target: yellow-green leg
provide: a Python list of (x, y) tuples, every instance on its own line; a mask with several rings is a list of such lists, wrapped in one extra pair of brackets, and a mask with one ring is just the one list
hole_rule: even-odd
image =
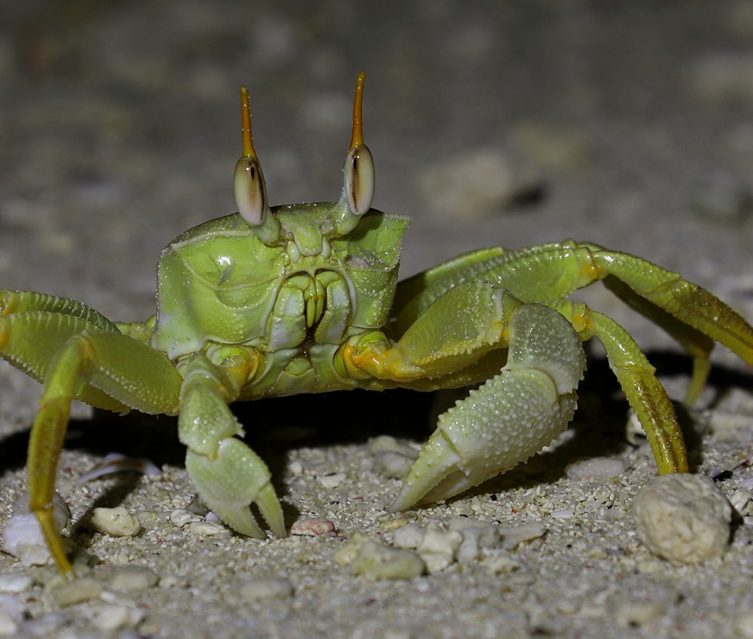
[[(282, 510), (271, 482), (271, 474), (264, 461), (235, 436), (242, 436), (244, 431), (226, 404), (236, 399), (240, 384), (232, 376), (243, 377), (242, 367), (236, 364), (244, 359), (243, 349), (238, 348), (238, 357), (229, 359), (230, 371), (214, 364), (203, 354), (194, 355), (181, 369), (184, 376), (180, 397), (179, 436), (182, 443), (187, 446), (186, 467), (201, 498), (221, 519), (235, 530), (245, 535), (260, 538), (265, 538), (249, 507), (252, 503), (256, 503), (262, 516), (276, 536), (284, 537), (286, 532)], [(248, 366), (253, 369), (256, 365), (251, 353), (245, 353)]]
[(79, 334), (69, 338), (55, 356), (48, 369), (39, 408), (30, 436), (27, 471), (30, 509), (37, 517), (51, 553), (61, 572), (70, 574), (72, 570), (53, 520), (52, 503), (57, 466), (68, 421), (71, 400), (88, 384), (95, 386), (122, 405), (133, 407), (148, 413), (176, 413), (181, 377), (164, 355), (128, 337), (115, 333)]
[(640, 296), (626, 284), (614, 276), (610, 275), (603, 279), (605, 286), (632, 308), (659, 326), (675, 339), (693, 359), (693, 366), (690, 384), (687, 391), (685, 401), (689, 406), (695, 403), (704, 387), (710, 371), (710, 354), (714, 346), (714, 341), (707, 335), (671, 315), (655, 304)]
[(687, 472), (687, 456), (681, 430), (677, 422), (674, 409), (665, 389), (655, 376), (655, 370), (629, 334), (614, 320), (581, 304), (565, 302), (558, 308), (573, 325), (582, 340), (597, 337), (604, 346), (610, 367), (618, 379), (631, 407), (635, 412), (647, 435), (660, 473)]

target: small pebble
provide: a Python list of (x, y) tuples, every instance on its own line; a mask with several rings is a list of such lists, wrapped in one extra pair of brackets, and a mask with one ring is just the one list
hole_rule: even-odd
[(99, 629), (105, 631), (111, 631), (133, 627), (142, 621), (145, 615), (144, 611), (139, 609), (121, 605), (111, 604), (102, 604), (95, 609), (92, 619), (93, 625)]
[(494, 148), (477, 148), (449, 158), (444, 158), (427, 163), (417, 176), (416, 182), (427, 205), (436, 215), (456, 219), (458, 215), (475, 218), (501, 210), (542, 190), (542, 181), (538, 172), (533, 170), (518, 158), (512, 158)]
[(646, 624), (658, 619), (666, 613), (666, 603), (662, 601), (631, 601), (620, 603), (613, 612), (615, 621), (622, 626), (629, 627), (634, 627)]
[(57, 584), (51, 587), (49, 591), (50, 596), (55, 604), (61, 607), (73, 605), (98, 598), (102, 591), (102, 587), (101, 583), (92, 578), (84, 577)]
[(228, 533), (228, 529), (220, 523), (209, 521), (201, 521), (197, 522), (192, 522), (188, 527), (191, 534), (202, 536), (210, 536)]
[(463, 537), (463, 540), (456, 552), (456, 560), (461, 563), (468, 563), (482, 559), (486, 553), (501, 546), (501, 540), (498, 526), (478, 521), (459, 529)]
[(591, 479), (600, 480), (604, 480), (619, 476), (625, 471), (626, 465), (625, 461), (619, 458), (605, 457), (595, 457), (597, 458), (584, 459), (573, 462), (566, 467), (566, 475), (569, 479), (578, 480), (587, 480)]
[(31, 576), (23, 573), (0, 573), (0, 593), (19, 593), (27, 590), (31, 587), (33, 580)]
[(426, 532), (426, 529), (414, 523), (409, 523), (393, 531), (393, 541), (394, 545), (400, 548), (411, 549), (417, 548), (422, 542)]
[(424, 573), (425, 567), (423, 560), (414, 552), (402, 549), (394, 548), (372, 540), (361, 534), (356, 534), (335, 554), (335, 562), (341, 565), (349, 564), (354, 574), (374, 580), (401, 579), (411, 579)]
[(335, 488), (341, 485), (345, 479), (345, 473), (332, 473), (325, 475), (317, 477), (319, 482), (324, 488), (330, 489)]
[(732, 507), (739, 515), (744, 516), (750, 513), (750, 508), (752, 496), (747, 490), (738, 489), (730, 496), (729, 500)]
[(723, 556), (729, 544), (732, 506), (712, 481), (703, 476), (686, 474), (669, 474), (656, 477), (640, 491), (633, 504), (633, 512), (637, 534), (651, 552), (672, 562), (691, 564)]
[(445, 569), (452, 564), (455, 558), (455, 554), (463, 541), (463, 534), (457, 531), (445, 531), (435, 528), (428, 528), (425, 533), (416, 551), (426, 565), (427, 571), (431, 574), (441, 571)]
[(93, 509), (89, 520), (92, 527), (97, 531), (115, 537), (131, 537), (137, 535), (141, 529), (141, 525), (137, 519), (123, 507), (119, 506), (114, 508), (107, 508), (101, 507)]
[[(2, 542), (2, 550), (18, 558), (24, 566), (44, 565), (52, 562), (45, 541), (38, 523), (34, 515), (28, 510), (28, 497), (24, 496), (14, 504), (13, 514), (5, 523)], [(70, 511), (62, 498), (56, 492), (53, 501), (53, 515), (57, 530), (62, 530), (68, 523), (70, 519)], [(63, 540), (65, 544), (68, 540)]]
[(159, 580), (159, 576), (148, 567), (136, 565), (121, 565), (113, 568), (109, 578), (108, 585), (114, 590), (131, 592), (144, 590), (155, 586)]
[(181, 528), (191, 523), (196, 523), (202, 520), (201, 517), (184, 509), (176, 509), (170, 513), (170, 522), (177, 527)]
[(503, 539), (502, 547), (508, 550), (513, 549), (521, 543), (534, 540), (543, 536), (546, 532), (546, 528), (542, 522), (532, 522), (524, 525), (507, 528), (500, 528), (499, 533)]
[(336, 529), (335, 524), (330, 520), (322, 518), (297, 519), (292, 525), (290, 531), (290, 535), (311, 536), (318, 536), (328, 534), (336, 534)]
[(285, 599), (290, 598), (293, 594), (293, 587), (289, 580), (285, 578), (261, 578), (248, 580), (242, 583), (238, 589), (238, 594), (241, 600), (245, 602), (251, 602), (274, 599)]
[(393, 451), (380, 451), (374, 455), (374, 468), (381, 476), (396, 479), (402, 479), (406, 477), (411, 467), (414, 462), (414, 458), (408, 457), (401, 453)]

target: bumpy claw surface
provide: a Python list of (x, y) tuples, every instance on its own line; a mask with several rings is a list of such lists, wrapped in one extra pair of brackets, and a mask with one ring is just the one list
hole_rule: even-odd
[(422, 449), (391, 509), (404, 510), (420, 502), (428, 503), (446, 499), (513, 467), (536, 453), (564, 429), (572, 418), (576, 405), (575, 389), (585, 370), (585, 357), (581, 344), (569, 322), (550, 308), (538, 305), (524, 305), (516, 311), (509, 328), (510, 340), (508, 360), (502, 371), (441, 416), (436, 430)]
[(249, 508), (250, 504), (256, 504), (265, 521), (274, 534), (279, 537), (284, 537), (286, 532), (282, 510), (271, 483), (271, 475), (265, 463), (241, 441), (232, 438), (221, 441), (216, 458), (212, 459), (189, 450), (186, 457), (186, 466), (200, 496), (211, 509), (224, 521), (237, 531), (245, 535), (258, 538), (265, 538), (265, 534), (259, 526)]

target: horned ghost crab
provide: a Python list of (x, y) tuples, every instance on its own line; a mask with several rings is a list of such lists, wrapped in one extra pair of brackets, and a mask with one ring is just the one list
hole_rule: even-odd
[(586, 369), (582, 342), (597, 337), (603, 344), (611, 367), (647, 435), (660, 473), (687, 471), (686, 450), (670, 399), (634, 340), (614, 319), (567, 298), (576, 290), (600, 280), (621, 298), (674, 337), (694, 360), (689, 399), (693, 402), (705, 383), (714, 339), (753, 364), (753, 327), (713, 294), (642, 258), (571, 240), (514, 251), (491, 247), (465, 254), (398, 283), (398, 262), (408, 219), (371, 209), (375, 167), (362, 133), (363, 73), (356, 80), (351, 143), (345, 161), (342, 193), (339, 201), (269, 206), (262, 169), (252, 141), (248, 91), (241, 88), (242, 150), (234, 180), (238, 212), (206, 222), (183, 233), (165, 247), (157, 265), (157, 312), (144, 322), (116, 323), (80, 302), (34, 292), (0, 291), (0, 356), (44, 384), (30, 439), (27, 468), (30, 503), (56, 564), (64, 574), (72, 571), (52, 514), (55, 476), (73, 398), (102, 409), (178, 415), (179, 440), (187, 447), (186, 468), (200, 497), (231, 529), (253, 538), (266, 535), (249, 508), (255, 503), (272, 534), (283, 538), (287, 526), (266, 465), (242, 440), (243, 430), (227, 404), (262, 397), (361, 388), (378, 390), (401, 387), (424, 391), (478, 385), (466, 398), (440, 416), (436, 428), (407, 475), (391, 509), (400, 510), (449, 498), (528, 459), (565, 429), (576, 408), (576, 388)]

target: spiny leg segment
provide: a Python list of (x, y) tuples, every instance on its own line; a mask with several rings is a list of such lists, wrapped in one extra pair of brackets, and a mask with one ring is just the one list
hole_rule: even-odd
[(1, 291), (0, 296), (0, 356), (44, 383), (40, 404), (30, 435), (27, 472), (30, 509), (37, 517), (51, 553), (61, 572), (71, 574), (72, 570), (59, 534), (53, 523), (52, 508), (56, 471), (69, 416), (71, 399), (77, 398), (99, 407), (121, 411), (131, 407), (150, 413), (176, 413), (180, 376), (164, 355), (118, 332), (114, 324), (92, 309), (74, 301), (36, 293)]
[(266, 538), (249, 508), (252, 503), (257, 504), (260, 512), (274, 534), (284, 538), (286, 532), (282, 510), (271, 482), (271, 474), (263, 460), (236, 436), (242, 436), (244, 431), (228, 407), (228, 403), (236, 398), (249, 372), (255, 370), (257, 363), (253, 351), (241, 348), (223, 347), (224, 351), (219, 359), (225, 366), (213, 363), (203, 354), (194, 354), (181, 368), (184, 377), (180, 394), (179, 439), (187, 447), (186, 467), (197, 491), (206, 504), (232, 528), (245, 535), (258, 538)]

